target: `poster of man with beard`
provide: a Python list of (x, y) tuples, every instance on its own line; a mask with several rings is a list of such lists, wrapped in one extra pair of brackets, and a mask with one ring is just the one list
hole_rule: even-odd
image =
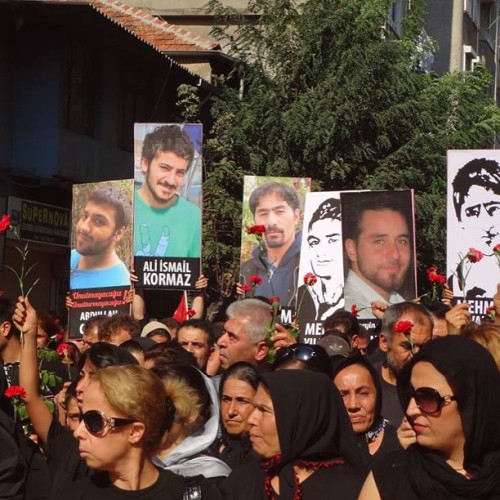
[[(243, 218), (240, 275), (240, 283), (252, 288), (245, 296), (258, 295), (266, 297), (278, 297), (282, 307), (292, 309), (295, 305), (302, 233), (302, 218), (305, 195), (310, 190), (311, 182), (309, 178), (286, 178), (245, 176), (244, 183)], [(248, 234), (247, 230), (253, 226), (262, 227), (262, 234)], [(282, 317), (282, 321), (291, 323), (291, 315), (287, 318)]]
[(111, 315), (117, 312), (128, 312), (130, 307), (126, 300), (131, 284), (130, 275), (132, 239), (132, 214), (133, 180), (118, 180), (107, 182), (73, 185), (73, 221), (72, 246), (70, 264), (70, 297), (72, 304), (70, 311), (70, 338), (77, 338), (82, 335), (81, 329), (84, 323), (93, 316), (105, 314)]
[[(495, 254), (495, 247), (500, 246), (500, 152), (496, 150), (461, 150), (448, 152), (447, 252), (447, 270), (448, 282), (454, 293), (455, 298), (460, 302), (465, 300), (469, 303), (473, 321), (480, 322), (495, 293), (500, 282), (499, 260)], [(471, 250), (477, 257), (467, 257)]]
[[(414, 299), (416, 294), (415, 238), (414, 217), (414, 195), (412, 190), (382, 191), (348, 192), (341, 194), (342, 218), (342, 230), (344, 246), (344, 261), (345, 283), (344, 291), (345, 307), (348, 311), (355, 305), (360, 312), (358, 317), (362, 320), (373, 320), (370, 306), (373, 300), (380, 301), (390, 305)], [(367, 328), (372, 330), (372, 324), (366, 323)]]
[(195, 283), (200, 274), (201, 241), (202, 169), (202, 126), (198, 124), (149, 124), (135, 124), (134, 132), (135, 148), (135, 159), (134, 252), (135, 272), (138, 277), (138, 287), (149, 289), (187, 290), (195, 288)]

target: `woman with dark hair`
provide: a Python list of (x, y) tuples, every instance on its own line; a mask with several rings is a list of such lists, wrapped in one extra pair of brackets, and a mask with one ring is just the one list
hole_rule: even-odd
[(212, 454), (226, 463), (233, 469), (245, 462), (255, 460), (248, 434), (249, 429), (248, 418), (253, 410), (253, 399), (258, 386), (259, 374), (255, 366), (245, 362), (237, 362), (232, 365), (223, 373), (220, 384), (220, 391), (221, 435), (210, 448)]
[(405, 367), (398, 378), (398, 394), (408, 420), (416, 435), (416, 442), (403, 451), (390, 453), (377, 462), (367, 479), (360, 495), (360, 500), (395, 499), (455, 499), (500, 499), (500, 493), (500, 376), (493, 357), (483, 347), (471, 340), (460, 336), (445, 336), (426, 343)]
[(394, 450), (400, 449), (395, 428), (388, 424), (381, 414), (382, 402), (382, 391), (380, 379), (374, 367), (361, 354), (336, 361), (333, 371), (333, 380), (342, 397), (354, 431), (358, 438), (361, 448), (367, 451), (367, 460), (370, 464), (376, 456), (380, 456)]
[(175, 409), (175, 420), (170, 430), (165, 437), (153, 462), (159, 467), (169, 470), (185, 477), (202, 476), (207, 479), (212, 479), (216, 483), (230, 473), (230, 469), (225, 463), (209, 454), (208, 449), (217, 436), (219, 421), (219, 411), (216, 391), (211, 380), (196, 367), (178, 362), (155, 366), (151, 369), (162, 380), (167, 396), (171, 399)]
[(278, 498), (288, 500), (296, 499), (313, 500), (335, 497), (344, 500), (356, 499), (361, 486), (365, 472), (353, 432), (340, 396), (328, 377), (322, 374), (300, 370), (280, 370), (263, 374), (254, 399), (255, 408), (249, 418), (252, 447), (261, 459), (260, 463), (245, 464), (235, 470), (221, 486), (222, 493), (227, 499), (250, 500)]

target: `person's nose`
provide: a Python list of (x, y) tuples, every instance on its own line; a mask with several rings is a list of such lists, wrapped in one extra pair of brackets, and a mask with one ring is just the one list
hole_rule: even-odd
[(230, 416), (234, 416), (237, 414), (236, 403), (234, 400), (232, 400), (228, 410), (228, 415)]
[(397, 242), (393, 241), (387, 242), (386, 253), (391, 259), (396, 261), (399, 260), (400, 256), (400, 250)]
[(77, 439), (81, 439), (85, 436), (86, 430), (83, 420), (80, 420), (79, 424), (73, 433), (74, 437)]
[(359, 406), (358, 399), (356, 395), (352, 394), (353, 395), (348, 395), (345, 401), (346, 407), (351, 412), (359, 410)]
[(218, 338), (217, 344), (219, 347), (220, 348), (226, 348), (227, 346), (227, 334), (225, 331), (219, 339)]
[(257, 408), (254, 408), (250, 414), (250, 415), (247, 420), (247, 423), (252, 426), (254, 426), (254, 427), (258, 425)]
[(413, 396), (410, 400), (410, 401), (406, 410), (406, 414), (410, 417), (419, 415), (421, 414), (420, 410), (417, 405), (415, 400)]

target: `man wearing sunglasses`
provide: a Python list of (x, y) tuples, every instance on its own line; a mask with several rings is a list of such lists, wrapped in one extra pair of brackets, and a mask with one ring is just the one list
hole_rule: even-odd
[[(408, 302), (392, 305), (386, 310), (382, 319), (381, 333), (379, 339), (379, 348), (386, 353), (386, 361), (373, 364), (381, 377), (382, 391), (382, 413), (392, 426), (397, 427), (401, 424), (404, 414), (400, 406), (396, 388), (397, 377), (406, 363), (410, 361), (423, 344), (432, 339), (433, 319), (429, 311), (421, 305)], [(406, 333), (395, 332), (397, 324), (404, 321), (411, 322), (411, 326)]]

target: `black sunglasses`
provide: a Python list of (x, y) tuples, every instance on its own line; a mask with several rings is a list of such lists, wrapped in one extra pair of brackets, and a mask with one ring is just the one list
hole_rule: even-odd
[(282, 363), (288, 360), (293, 357), (295, 359), (300, 361), (307, 362), (318, 355), (314, 347), (305, 345), (294, 344), (283, 348), (278, 351), (276, 357), (276, 362)]
[(109, 417), (99, 411), (95, 410), (90, 410), (80, 415), (80, 421), (84, 420), (83, 421), (86, 428), (90, 433), (95, 434), (101, 434), (107, 426), (110, 429), (117, 427), (126, 425), (137, 421), (133, 419), (118, 418), (114, 417)]
[(449, 395), (441, 396), (437, 390), (427, 387), (422, 387), (415, 390), (411, 395), (410, 400), (413, 398), (417, 406), (423, 414), (434, 414), (440, 411), (443, 406), (447, 405), (456, 400), (455, 396)]

